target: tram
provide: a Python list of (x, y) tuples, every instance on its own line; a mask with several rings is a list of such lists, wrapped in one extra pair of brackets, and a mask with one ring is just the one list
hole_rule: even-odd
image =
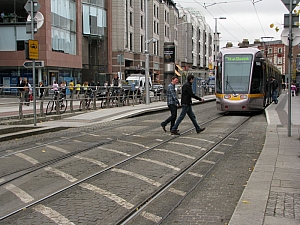
[(225, 48), (221, 50), (217, 58), (217, 64), (215, 82), (216, 105), (218, 110), (223, 111), (244, 112), (262, 111), (269, 102), (271, 102), (270, 87), (270, 82), (269, 82), (271, 76), (275, 77), (280, 84), (281, 80), (281, 73), (278, 68), (266, 59), (264, 58), (262, 53), (258, 48), (252, 47), (244, 47), (236, 48), (230, 47), (232, 48)]

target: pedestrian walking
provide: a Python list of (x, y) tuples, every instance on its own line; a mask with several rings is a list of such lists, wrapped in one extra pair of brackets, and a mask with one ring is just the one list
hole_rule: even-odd
[(17, 84), (19, 95), (20, 101), (23, 102), (24, 100), (25, 95), (24, 90), (25, 83), (23, 79), (21, 78), (23, 77), (19, 77), (19, 80)]
[(74, 87), (74, 83), (72, 79), (69, 83), (70, 97), (71, 98), (73, 98)]
[(187, 114), (192, 122), (195, 128), (197, 133), (199, 133), (205, 130), (205, 128), (201, 128), (198, 124), (196, 120), (196, 117), (192, 110), (192, 98), (194, 98), (198, 100), (203, 102), (204, 100), (201, 98), (195, 95), (192, 90), (192, 84), (194, 79), (194, 75), (188, 75), (187, 78), (187, 82), (182, 86), (182, 90), (181, 103), (182, 109), (181, 113), (174, 126), (172, 127), (171, 132), (172, 135), (181, 135), (178, 131), (178, 127)]
[(42, 81), (39, 82), (39, 88), (40, 96), (39, 96), (41, 100), (44, 95), (44, 89), (45, 91), (44, 85)]
[(161, 126), (166, 133), (166, 128), (165, 128), (169, 122), (171, 122), (170, 131), (175, 124), (175, 123), (177, 116), (177, 105), (179, 106), (180, 104), (177, 98), (176, 93), (175, 86), (178, 82), (178, 77), (173, 75), (171, 83), (168, 85), (167, 92), (167, 104), (169, 109), (171, 113), (171, 116), (161, 123)]
[(297, 88), (295, 84), (293, 82), (291, 85), (291, 92), (293, 98), (296, 94)]
[(271, 75), (271, 84), (272, 98), (274, 103), (277, 104), (278, 102), (277, 95), (278, 97), (278, 82), (273, 75), (272, 77)]
[(80, 81), (77, 81), (76, 88), (76, 99), (79, 98), (81, 87), (81, 85)]

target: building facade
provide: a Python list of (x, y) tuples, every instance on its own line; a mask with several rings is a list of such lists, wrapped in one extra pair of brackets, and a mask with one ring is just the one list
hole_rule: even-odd
[[(44, 67), (40, 68), (36, 68), (36, 84), (41, 81), (46, 85), (52, 85), (54, 81), (60, 82), (65, 81), (68, 83), (71, 79), (76, 82), (81, 82), (85, 79), (91, 79), (100, 80), (101, 73), (108, 74), (112, 71), (109, 67), (109, 50), (107, 22), (108, 13), (109, 6), (105, 0), (84, 0), (80, 1), (70, 0), (39, 0), (40, 7), (39, 12), (42, 14), (44, 19), (42, 25), (34, 35), (34, 40), (38, 40), (38, 45), (39, 53), (37, 61), (43, 61)], [(24, 1), (20, 0), (14, 0), (10, 1), (6, 1), (3, 8), (5, 12), (5, 16), (0, 23), (0, 30), (1, 34), (0, 45), (0, 86), (15, 86), (20, 76), (28, 79), (32, 85), (33, 80), (33, 73), (32, 68), (24, 68), (23, 64), (25, 60), (25, 46), (24, 42), (32, 38), (30, 33), (26, 33), (26, 22), (28, 14), (24, 8)], [(5, 89), (4, 92), (13, 93), (17, 93), (17, 89)]]

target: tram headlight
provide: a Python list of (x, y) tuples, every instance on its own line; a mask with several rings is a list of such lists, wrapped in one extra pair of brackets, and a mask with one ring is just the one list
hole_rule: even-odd
[(227, 94), (225, 94), (224, 97), (224, 99), (230, 99), (231, 97), (231, 95)]
[(247, 99), (247, 95), (240, 95), (240, 99)]

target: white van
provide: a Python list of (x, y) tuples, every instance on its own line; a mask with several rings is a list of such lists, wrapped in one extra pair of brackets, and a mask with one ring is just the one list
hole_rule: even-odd
[[(132, 86), (133, 83), (135, 86), (135, 88), (139, 88), (142, 92), (145, 88), (145, 75), (143, 74), (132, 74), (126, 78), (126, 83), (127, 81), (128, 85)], [(149, 77), (149, 89), (151, 89), (152, 85), (151, 77)]]

